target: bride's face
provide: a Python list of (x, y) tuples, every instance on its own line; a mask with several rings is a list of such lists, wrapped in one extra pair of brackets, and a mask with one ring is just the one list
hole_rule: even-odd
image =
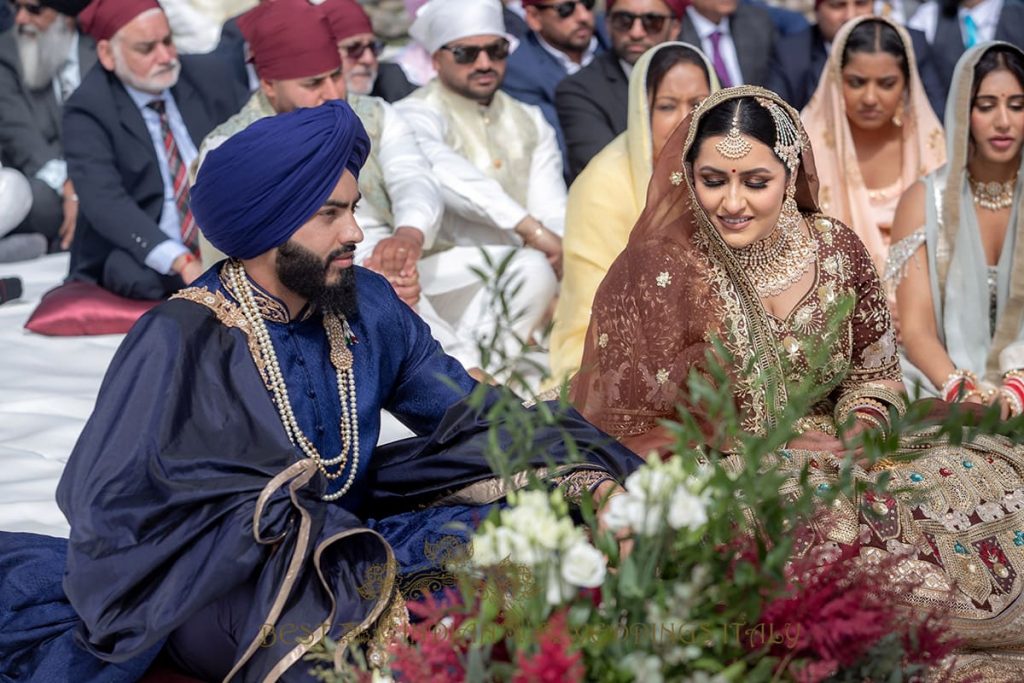
[(731, 248), (741, 248), (767, 237), (776, 227), (784, 199), (787, 181), (786, 169), (768, 146), (751, 137), (742, 136), (750, 145), (750, 150), (740, 159), (729, 159), (719, 152), (717, 145), (724, 140), (725, 136), (715, 136), (704, 139), (692, 164), (696, 198), (717, 231)]

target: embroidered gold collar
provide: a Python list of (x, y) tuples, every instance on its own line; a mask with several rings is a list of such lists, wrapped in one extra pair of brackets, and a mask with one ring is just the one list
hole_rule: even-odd
[[(267, 321), (284, 324), (293, 323), (286, 305), (278, 298), (267, 292), (247, 275), (252, 288), (253, 295), (261, 317)], [(239, 301), (240, 293), (235, 290), (233, 285), (224, 275), (223, 265), (218, 275), (222, 285), (235, 302)], [(294, 322), (301, 322), (309, 319), (315, 311), (315, 306), (307, 303)]]

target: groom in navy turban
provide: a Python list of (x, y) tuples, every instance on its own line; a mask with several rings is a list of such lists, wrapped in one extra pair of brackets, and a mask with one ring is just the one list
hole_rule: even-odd
[[(494, 400), (494, 389), (479, 387), (456, 361), (444, 354), (424, 323), (399, 299), (385, 278), (352, 264), (353, 249), (363, 236), (353, 218), (359, 170), (369, 150), (367, 135), (347, 103), (340, 101), (260, 120), (208, 155), (191, 193), (192, 214), (212, 243), (230, 256), (142, 318), (124, 341), (109, 368), (94, 411), (65, 469), (56, 497), (71, 526), (63, 588), (79, 620), (77, 640), (91, 655), (109, 662), (136, 661), (162, 647), (178, 667), (203, 680), (310, 680), (302, 656), (321, 639), (369, 634), (405, 613), (397, 580), (438, 572), (424, 551), (450, 541), (449, 521), (470, 524), (487, 514), (481, 507), (503, 490), (483, 455), (489, 439), (510, 443), (507, 431), (482, 419)], [(570, 489), (604, 494), (641, 462), (571, 411), (553, 407), (558, 423), (535, 431), (536, 454), (526, 466)], [(375, 449), (384, 408), (420, 436)], [(567, 433), (583, 457), (570, 458)], [(463, 505), (436, 505), (455, 494)], [(472, 498), (470, 491), (491, 491), (487, 500)]]

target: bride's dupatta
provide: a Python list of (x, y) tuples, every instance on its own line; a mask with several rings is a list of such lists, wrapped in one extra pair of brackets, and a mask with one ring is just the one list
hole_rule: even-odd
[[(676, 404), (685, 404), (686, 384), (691, 371), (706, 372), (706, 356), (717, 336), (733, 358), (726, 366), (743, 369), (733, 373), (734, 391), (748, 431), (761, 434), (772, 427), (786, 401), (785, 379), (777, 345), (772, 340), (768, 318), (753, 285), (696, 200), (692, 170), (683, 163), (694, 141), (702, 117), (722, 102), (741, 97), (764, 97), (782, 105), (800, 130), (798, 115), (775, 94), (761, 88), (746, 86), (718, 91), (699, 105), (671, 136), (659, 158), (648, 188), (646, 206), (631, 234), (628, 245), (613, 264), (595, 296), (581, 369), (572, 383), (572, 402), (589, 420), (639, 453), (668, 446), (673, 440), (658, 422), (677, 417)], [(803, 215), (817, 213), (817, 181), (810, 147), (805, 145), (796, 181), (796, 202)], [(687, 406), (711, 433), (711, 427), (697, 406)]]

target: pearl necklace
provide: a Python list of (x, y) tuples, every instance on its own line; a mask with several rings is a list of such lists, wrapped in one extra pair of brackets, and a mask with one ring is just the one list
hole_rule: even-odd
[[(342, 497), (351, 487), (359, 468), (359, 439), (355, 381), (353, 370), (353, 355), (347, 344), (347, 323), (344, 318), (334, 315), (323, 315), (323, 321), (330, 345), (330, 359), (336, 370), (341, 411), (340, 432), (342, 442), (339, 456), (329, 459), (323, 458), (314, 445), (303, 433), (294, 415), (287, 389), (267, 327), (258, 307), (253, 289), (249, 282), (243, 265), (237, 261), (231, 261), (225, 267), (227, 277), (238, 297), (240, 308), (254, 335), (268, 375), (269, 388), (289, 440), (316, 464), (321, 473), (331, 482), (343, 476), (351, 451), (352, 461), (347, 478), (339, 491), (321, 496), (324, 501), (333, 501)], [(335, 466), (336, 470), (330, 471), (326, 468)]]
[(968, 178), (974, 203), (983, 209), (997, 211), (1010, 207), (1013, 203), (1013, 192), (1017, 177), (1002, 183), (997, 181), (985, 182), (976, 180), (968, 174)]

